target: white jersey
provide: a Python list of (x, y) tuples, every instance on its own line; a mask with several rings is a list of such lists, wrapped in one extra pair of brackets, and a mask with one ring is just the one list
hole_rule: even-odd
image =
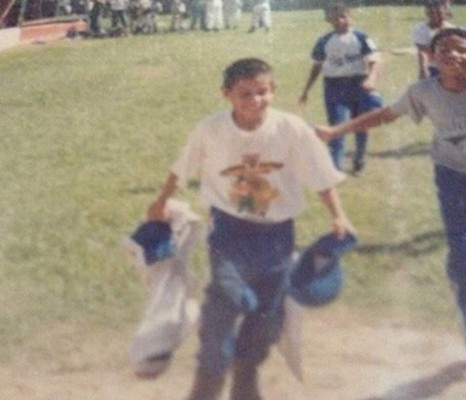
[(338, 34), (334, 32), (329, 33), (319, 38), (312, 51), (312, 61), (322, 63), (322, 74), (326, 77), (343, 77), (362, 76), (367, 75), (367, 63), (371, 61), (378, 61), (380, 56), (375, 44), (365, 33), (355, 30), (351, 30), (344, 34)]
[(269, 108), (265, 122), (256, 131), (243, 131), (235, 125), (230, 111), (221, 112), (203, 120), (195, 127), (183, 152), (172, 168), (172, 172), (177, 175), (182, 186), (186, 184), (188, 178), (198, 171), (201, 175), (200, 193), (202, 202), (208, 207), (213, 206), (237, 217), (261, 223), (280, 222), (297, 216), (305, 206), (304, 188), (309, 187), (315, 191), (322, 191), (333, 187), (345, 177), (334, 168), (327, 147), (304, 121), (294, 115)]
[(434, 126), (434, 138), (431, 153), (434, 162), (466, 174), (466, 90), (458, 93), (448, 91), (444, 89), (436, 78), (421, 80), (410, 86), (400, 99), (390, 106), (391, 110), (397, 115), (408, 114), (417, 124), (426, 116), (431, 120)]
[[(421, 22), (416, 25), (413, 30), (412, 35), (412, 41), (414, 45), (424, 47), (429, 47), (432, 39), (439, 30), (439, 28), (431, 28), (427, 22)], [(447, 22), (443, 28), (450, 28), (455, 26)]]

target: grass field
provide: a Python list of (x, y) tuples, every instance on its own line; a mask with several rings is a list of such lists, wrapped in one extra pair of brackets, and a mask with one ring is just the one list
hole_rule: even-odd
[[(144, 218), (146, 207), (156, 194), (165, 178), (168, 169), (194, 123), (202, 117), (227, 106), (220, 95), (221, 70), (230, 62), (240, 57), (255, 56), (265, 58), (275, 67), (279, 88), (275, 106), (298, 113), (297, 102), (309, 70), (309, 51), (318, 35), (328, 30), (320, 11), (274, 13), (274, 30), (269, 36), (261, 32), (246, 35), (250, 15), (244, 15), (241, 29), (208, 34), (199, 32), (170, 33), (117, 39), (76, 41), (26, 47), (0, 54), (0, 183), (2, 190), (0, 201), (0, 323), (1, 359), (14, 357), (24, 343), (55, 324), (78, 321), (91, 331), (103, 325), (118, 328), (138, 320), (144, 295), (139, 280), (120, 250), (120, 241)], [(391, 313), (400, 321), (420, 323), (449, 324), (457, 318), (444, 273), (445, 245), (434, 192), (429, 155), (430, 127), (428, 123), (417, 126), (405, 119), (380, 130), (372, 136), (367, 170), (361, 178), (349, 177), (339, 189), (347, 211), (360, 235), (361, 247), (345, 259), (347, 284), (341, 300), (370, 313)], [(370, 32), (384, 53), (379, 87), (386, 101), (393, 100), (416, 75), (416, 60), (412, 54), (393, 56), (390, 49), (410, 47), (410, 30), (423, 16), (422, 8), (400, 8), (383, 7), (355, 10), (356, 26)], [(310, 194), (308, 211), (298, 220), (298, 243), (303, 247), (329, 228), (328, 218), (314, 195)], [(305, 118), (317, 123), (325, 123), (320, 84), (315, 87)], [(205, 254), (201, 245), (194, 263), (201, 280), (205, 277)], [(196, 190), (186, 190), (179, 196), (196, 204)], [(456, 12), (457, 21), (465, 21), (466, 9), (458, 6)]]

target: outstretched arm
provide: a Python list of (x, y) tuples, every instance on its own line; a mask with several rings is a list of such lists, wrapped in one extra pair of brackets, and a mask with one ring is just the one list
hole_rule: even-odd
[(385, 124), (390, 123), (397, 119), (400, 116), (396, 114), (388, 107), (379, 109), (365, 113), (355, 118), (341, 124), (329, 127), (323, 126), (319, 126), (315, 127), (316, 132), (321, 139), (327, 142), (351, 132), (366, 131), (372, 128)]
[(151, 203), (148, 208), (147, 213), (147, 217), (149, 221), (162, 221), (166, 220), (165, 209), (167, 200), (176, 192), (177, 186), (178, 178), (174, 173), (170, 173), (161, 192), (155, 202)]
[(355, 234), (355, 229), (347, 218), (342, 206), (340, 200), (339, 196), (335, 188), (331, 188), (318, 193), (322, 202), (326, 207), (328, 209), (332, 219), (333, 230), (338, 238), (341, 239), (345, 236), (350, 233)]

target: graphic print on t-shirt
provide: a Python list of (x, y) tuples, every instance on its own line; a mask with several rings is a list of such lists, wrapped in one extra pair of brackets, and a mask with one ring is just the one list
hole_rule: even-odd
[(280, 194), (278, 190), (270, 184), (270, 183), (263, 175), (271, 173), (282, 168), (284, 164), (277, 162), (261, 162), (259, 153), (242, 155), (242, 163), (224, 169), (220, 174), (232, 179), (232, 186), (230, 192), (230, 199), (237, 207), (239, 212), (245, 212), (256, 215), (265, 216), (272, 202), (277, 200)]

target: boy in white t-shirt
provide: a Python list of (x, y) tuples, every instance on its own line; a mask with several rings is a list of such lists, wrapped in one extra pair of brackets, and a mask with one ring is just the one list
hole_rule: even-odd
[(435, 34), (441, 29), (454, 26), (447, 20), (449, 19), (447, 6), (443, 0), (429, 0), (425, 5), (425, 12), (428, 20), (420, 23), (415, 26), (412, 35), (412, 41), (417, 49), (419, 72), (419, 78), (422, 79), (439, 74), (434, 62), (433, 62), (430, 51), (430, 43)]
[(317, 192), (331, 215), (336, 237), (341, 238), (354, 231), (343, 210), (335, 186), (345, 178), (333, 165), (325, 145), (304, 121), (293, 115), (270, 108), (275, 92), (275, 84), (271, 67), (260, 59), (248, 58), (235, 61), (224, 71), (222, 93), (232, 106), (232, 110), (220, 112), (199, 122), (191, 134), (184, 150), (173, 166), (162, 191), (155, 202), (148, 209), (148, 220), (163, 220), (167, 201), (179, 187), (185, 186), (188, 178), (194, 173), (200, 172), (200, 198), (210, 212), (212, 228), (208, 239), (211, 275), (202, 311), (200, 338), (199, 364), (189, 400), (214, 400), (219, 398), (228, 371), (234, 367), (230, 400), (260, 399), (257, 380), (257, 368), (266, 359), (270, 347), (279, 338), (283, 321), (283, 304), (294, 245), (294, 221), (307, 205), (304, 195), (306, 187)]
[(449, 251), (446, 268), (466, 327), (466, 113), (466, 30), (455, 28), (447, 28), (438, 32), (432, 40), (431, 51), (439, 69), (439, 76), (420, 80), (409, 86), (403, 95), (393, 104), (383, 109), (367, 113), (340, 125), (331, 127), (318, 127), (317, 131), (322, 138), (329, 140), (357, 129), (368, 129), (391, 122), (404, 115), (410, 116), (413, 121), (420, 123), (424, 117), (430, 119), (434, 127), (431, 157), (434, 164), (435, 183)]

